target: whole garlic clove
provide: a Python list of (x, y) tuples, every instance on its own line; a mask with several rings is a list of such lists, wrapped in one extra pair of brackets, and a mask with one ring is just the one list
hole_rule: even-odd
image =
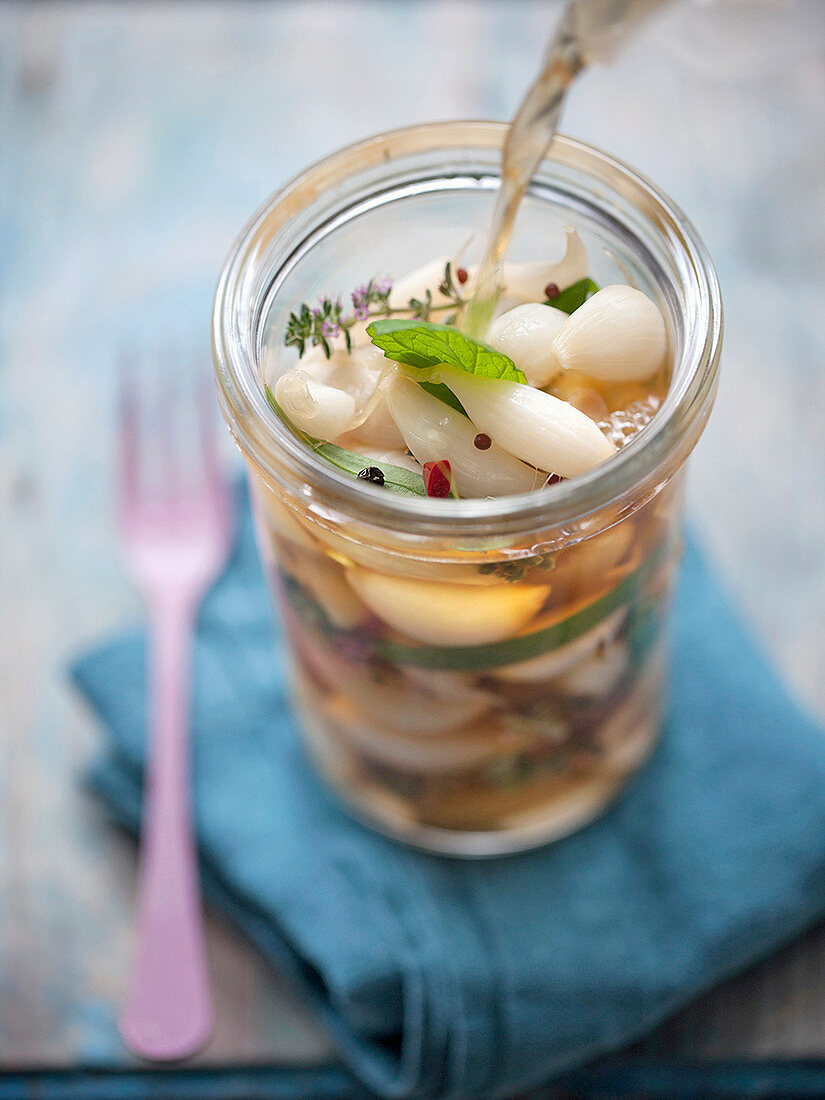
[(473, 444), (479, 429), (462, 414), (423, 390), (417, 383), (399, 374), (392, 378), (386, 386), (386, 398), (389, 409), (409, 449), (420, 463), (445, 459), (451, 463), (454, 485), (460, 497), (482, 497), (526, 493), (541, 485), (546, 477), (493, 444), (483, 451)]
[(501, 585), (489, 588), (428, 581), (380, 573), (354, 566), (347, 573), (348, 580), (368, 608), (379, 618), (401, 633), (417, 641), (434, 646), (473, 646), (501, 640), (519, 631), (539, 612), (551, 589), (544, 585)]
[(443, 382), (456, 394), (473, 423), (506, 452), (537, 468), (568, 478), (582, 473), (613, 455), (616, 449), (591, 419), (571, 405), (543, 391), (524, 384), (479, 377), (453, 367), (443, 366), (438, 372)]
[[(329, 697), (326, 704), (327, 717), (333, 721), (336, 732), (363, 755), (388, 767), (425, 774), (436, 775), (480, 766), (499, 757), (506, 751), (517, 751), (524, 747), (524, 739), (499, 728), (490, 731), (483, 724), (480, 730), (462, 728), (478, 722), (483, 712), (473, 714), (468, 708), (445, 706), (440, 702), (430, 708), (433, 714), (450, 724), (445, 730), (436, 732), (415, 729), (395, 731), (390, 723), (394, 714), (370, 701), (366, 714), (356, 711), (350, 702), (351, 688), (347, 687), (346, 692)], [(421, 695), (406, 691), (406, 705), (411, 716), (422, 716), (429, 709), (421, 704)], [(396, 704), (395, 715), (401, 714)]]
[(544, 261), (526, 262), (509, 262), (504, 264), (502, 274), (503, 294), (527, 302), (534, 302), (545, 297), (545, 289), (549, 283), (554, 283), (562, 290), (588, 276), (589, 268), (586, 251), (577, 231), (568, 225), (565, 229), (566, 237), (566, 251), (562, 260), (552, 264)]
[[(372, 451), (394, 451), (406, 449), (404, 439), (390, 413), (384, 393), (379, 393), (367, 417), (343, 437), (335, 441), (340, 445), (357, 453), (367, 455)], [(384, 459), (396, 465), (404, 465), (389, 459)]]
[(614, 641), (606, 646), (603, 652), (597, 653), (560, 676), (556, 682), (556, 687), (564, 693), (591, 698), (605, 696), (614, 689), (629, 667), (629, 657), (626, 645), (620, 641)]
[(335, 439), (352, 427), (356, 419), (356, 404), (352, 395), (313, 378), (307, 371), (297, 367), (283, 374), (275, 383), (275, 396), (278, 403), (294, 426), (300, 430), (323, 440)]
[(592, 655), (602, 645), (612, 641), (626, 615), (625, 609), (620, 609), (609, 616), (586, 633), (546, 653), (496, 669), (493, 675), (498, 678), (510, 681), (536, 683), (552, 679), (573, 671)]
[(384, 679), (377, 678), (370, 666), (342, 659), (328, 646), (304, 634), (295, 639), (297, 653), (319, 682), (336, 693), (341, 704), (352, 717), (378, 725), (386, 737), (407, 734), (420, 741), (438, 738), (479, 718), (493, 707), (497, 700), (492, 693), (479, 689), (456, 696), (437, 695), (428, 688), (408, 682), (404, 677), (391, 675)]
[(653, 376), (663, 365), (667, 347), (667, 335), (663, 317), (657, 306), (643, 292), (631, 287), (617, 284), (599, 290), (572, 314), (555, 339), (555, 350), (564, 369), (578, 371), (593, 378), (614, 382), (644, 381)]
[(337, 348), (328, 359), (320, 347), (312, 347), (297, 364), (297, 368), (305, 371), (315, 380), (352, 395), (355, 403), (356, 415), (360, 417), (366, 415), (374, 402), (374, 396), (381, 380), (391, 367), (380, 349), (371, 344), (365, 347), (353, 349), (352, 353)]
[(425, 300), (427, 291), (430, 291), (433, 307), (449, 304), (450, 299), (438, 289), (444, 278), (445, 268), (448, 261), (448, 257), (439, 257), (402, 277), (394, 283), (389, 296), (389, 305), (393, 310), (405, 310), (411, 298)]
[(568, 321), (568, 315), (562, 311), (539, 303), (526, 303), (509, 310), (493, 321), (487, 338), (490, 345), (510, 358), (526, 377), (529, 384), (542, 389), (561, 371), (562, 367), (554, 346), (555, 337)]
[(296, 545), (280, 544), (279, 555), (281, 569), (295, 579), (308, 590), (333, 624), (341, 630), (350, 630), (365, 622), (369, 617), (367, 610), (346, 581), (342, 567), (325, 556), (318, 553), (307, 553)]
[(297, 513), (283, 502), (279, 496), (260, 479), (256, 479), (252, 498), (253, 512), (256, 521), (267, 542), (271, 540), (277, 550), (278, 540), (284, 540), (298, 547), (303, 551), (318, 552), (318, 544), (307, 528), (297, 517)]

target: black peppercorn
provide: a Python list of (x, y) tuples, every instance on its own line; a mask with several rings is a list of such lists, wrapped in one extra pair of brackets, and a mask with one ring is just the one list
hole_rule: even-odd
[(359, 479), (365, 480), (383, 487), (385, 479), (383, 471), (377, 467), (372, 466), (362, 469), (357, 475)]

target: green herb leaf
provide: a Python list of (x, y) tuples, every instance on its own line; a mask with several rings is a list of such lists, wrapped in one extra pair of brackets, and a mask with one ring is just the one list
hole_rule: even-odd
[(591, 278), (585, 278), (564, 289), (555, 299), (546, 299), (544, 303), (568, 314), (572, 313), (577, 309), (593, 294), (599, 290), (598, 286)]
[(457, 411), (466, 416), (467, 415), (460, 401), (447, 386), (442, 383), (419, 381), (420, 386), (429, 393)]
[(525, 375), (516, 368), (511, 359), (487, 345), (472, 340), (459, 330), (446, 325), (410, 320), (391, 319), (372, 322), (366, 329), (373, 343), (382, 350), (388, 359), (419, 369), (430, 369), (445, 363), (480, 377), (526, 383)]
[(360, 471), (371, 466), (377, 466), (384, 474), (384, 488), (406, 495), (426, 495), (422, 475), (405, 468), (382, 462), (377, 463), (374, 459), (364, 457), (331, 443), (317, 441), (313, 449), (333, 465), (340, 469), (357, 477)]
[[(266, 384), (264, 389), (267, 402), (285, 426), (303, 443), (338, 469), (357, 477), (360, 471), (376, 464), (375, 460), (367, 458), (331, 443), (320, 440), (297, 428), (290, 420), (278, 403), (270, 387)], [(405, 468), (381, 462), (379, 466), (384, 475), (384, 489), (404, 495), (426, 495), (423, 475)]]

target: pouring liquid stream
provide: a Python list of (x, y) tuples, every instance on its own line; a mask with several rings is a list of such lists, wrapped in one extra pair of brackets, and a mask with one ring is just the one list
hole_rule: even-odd
[(606, 62), (615, 56), (643, 20), (669, 0), (569, 0), (547, 53), (543, 68), (527, 92), (507, 132), (503, 148), (501, 184), (496, 201), (485, 254), (479, 269), (475, 290), (466, 312), (464, 330), (473, 338), (483, 340), (493, 318), (501, 290), (501, 270), (521, 200), (556, 134), (567, 91), (579, 73), (593, 62)]

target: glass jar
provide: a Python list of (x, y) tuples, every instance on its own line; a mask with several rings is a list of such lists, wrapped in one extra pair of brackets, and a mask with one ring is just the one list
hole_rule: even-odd
[(293, 697), (309, 753), (322, 776), (356, 816), (394, 837), (437, 852), (477, 856), (520, 850), (564, 835), (598, 815), (651, 753), (661, 723), (667, 670), (667, 608), (679, 555), (682, 467), (702, 431), (713, 400), (721, 342), (721, 306), (715, 274), (703, 245), (680, 211), (646, 180), (599, 149), (558, 137), (523, 202), (510, 252), (512, 259), (556, 259), (562, 250), (562, 226), (575, 226), (586, 245), (595, 281), (632, 283), (657, 300), (667, 320), (673, 372), (662, 407), (641, 434), (603, 465), (538, 493), (492, 499), (440, 499), (394, 494), (343, 473), (297, 442), (268, 407), (262, 374), (292, 365), (296, 354), (282, 345), (286, 316), (302, 302), (347, 291), (374, 275), (400, 275), (473, 239), (470, 248), (480, 252), (499, 178), (503, 124), (475, 122), (418, 126), (381, 135), (335, 153), (287, 184), (262, 207), (239, 237), (219, 281), (213, 320), (213, 345), (223, 413), (248, 465), (261, 555), (281, 612), (291, 656)]

